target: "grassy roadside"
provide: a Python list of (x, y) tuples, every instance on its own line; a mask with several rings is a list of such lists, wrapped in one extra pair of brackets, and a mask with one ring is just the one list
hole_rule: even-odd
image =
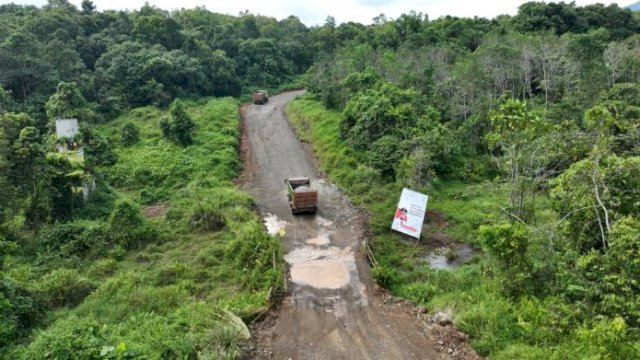
[[(491, 262), (486, 258), (478, 257), (472, 263), (452, 271), (433, 271), (415, 245), (389, 230), (395, 206), (402, 185), (382, 181), (362, 160), (362, 155), (353, 151), (339, 136), (340, 113), (327, 110), (318, 102), (306, 96), (295, 100), (286, 108), (289, 118), (303, 140), (312, 143), (322, 170), (348, 194), (353, 202), (369, 211), (369, 227), (373, 234), (372, 247), (379, 265), (372, 271), (376, 280), (397, 295), (426, 306), (431, 312), (451, 311), (455, 325), (470, 335), (473, 347), (479, 354), (496, 359), (539, 359), (600, 358), (598, 354), (607, 354), (611, 346), (605, 342), (616, 337), (616, 330), (603, 323), (594, 327), (584, 327), (573, 319), (577, 310), (564, 299), (550, 297), (514, 299), (504, 296)], [(506, 198), (505, 188), (490, 182), (472, 184), (458, 183), (440, 183), (427, 190), (430, 196), (429, 208), (443, 213), (450, 225), (445, 231), (457, 240), (472, 243), (476, 241), (478, 226), (496, 221), (501, 215), (500, 205)], [(554, 218), (553, 214), (541, 211), (545, 218)]]
[[(231, 359), (240, 356), (239, 345), (249, 334), (242, 320), (249, 320), (265, 309), (268, 290), (282, 285), (282, 275), (281, 250), (279, 242), (265, 233), (262, 223), (253, 210), (253, 201), (232, 183), (240, 167), (237, 151), (239, 135), (238, 102), (231, 98), (186, 102), (189, 114), (196, 124), (194, 144), (183, 148), (162, 137), (158, 122), (167, 112), (153, 107), (135, 109), (98, 129), (115, 147), (118, 160), (116, 165), (100, 168), (106, 179), (99, 184), (101, 190), (89, 206), (95, 210), (87, 218), (64, 224), (57, 224), (44, 231), (59, 234), (62, 228), (73, 227), (73, 241), (87, 243), (89, 249), (75, 252), (63, 249), (46, 257), (36, 241), (37, 255), (15, 257), (10, 265), (12, 277), (30, 285), (47, 303), (47, 309), (36, 330), (18, 346), (9, 349), (4, 359), (73, 358), (202, 358)], [(120, 144), (120, 131), (125, 123), (133, 123), (140, 131), (140, 141), (128, 148)], [(125, 208), (138, 225), (134, 228), (119, 229), (113, 224), (114, 211)], [(117, 235), (121, 229), (126, 240), (138, 236), (136, 243), (122, 242)], [(147, 205), (153, 205), (159, 213), (149, 214)], [(111, 213), (108, 219), (95, 213)]]

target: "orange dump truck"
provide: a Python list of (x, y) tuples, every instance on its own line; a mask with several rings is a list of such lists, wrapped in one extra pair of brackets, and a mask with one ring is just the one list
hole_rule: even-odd
[(296, 177), (285, 179), (285, 184), (287, 184), (288, 190), (288, 198), (291, 210), (294, 215), (305, 213), (313, 213), (317, 212), (318, 194), (317, 190), (311, 188), (309, 177)]

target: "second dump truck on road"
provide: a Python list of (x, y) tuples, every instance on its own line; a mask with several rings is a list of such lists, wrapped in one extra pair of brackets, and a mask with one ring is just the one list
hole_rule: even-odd
[(253, 100), (254, 104), (260, 105), (264, 104), (268, 102), (268, 92), (265, 90), (260, 90), (253, 94)]
[(311, 188), (309, 177), (295, 177), (293, 178), (284, 179), (288, 189), (288, 198), (291, 210), (294, 215), (305, 213), (313, 213), (317, 212), (318, 194), (317, 190)]

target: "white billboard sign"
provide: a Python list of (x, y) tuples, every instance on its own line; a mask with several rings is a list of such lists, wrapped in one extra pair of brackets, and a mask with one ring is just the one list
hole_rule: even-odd
[(405, 188), (403, 188), (399, 202), (396, 210), (391, 228), (402, 233), (409, 235), (419, 239), (421, 232), (427, 206), (428, 196), (424, 194)]

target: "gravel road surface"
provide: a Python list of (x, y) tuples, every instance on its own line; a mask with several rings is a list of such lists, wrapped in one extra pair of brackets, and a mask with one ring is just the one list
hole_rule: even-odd
[[(272, 96), (266, 105), (248, 105), (243, 109), (244, 123), (243, 147), (245, 151), (245, 171), (242, 178), (243, 189), (254, 196), (269, 231), (282, 236), (289, 276), (286, 295), (275, 311), (269, 324), (259, 331), (252, 357), (260, 359), (433, 359), (440, 358), (417, 317), (404, 309), (387, 306), (381, 297), (374, 294), (375, 285), (361, 253), (363, 238), (363, 215), (352, 206), (345, 195), (334, 185), (323, 179), (315, 169), (313, 156), (300, 142), (290, 127), (283, 112), (286, 104), (302, 92), (298, 91)], [(287, 200), (284, 178), (310, 176), (313, 185), (319, 192), (319, 209), (315, 215), (291, 215)]]

